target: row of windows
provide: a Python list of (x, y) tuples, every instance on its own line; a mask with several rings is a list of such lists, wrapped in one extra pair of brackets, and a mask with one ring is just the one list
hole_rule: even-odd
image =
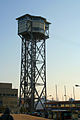
[(40, 23), (44, 23), (44, 20), (40, 18), (36, 17), (35, 17), (33, 18), (32, 19), (32, 20), (42, 22)]
[(17, 101), (5, 101), (4, 104), (12, 105), (12, 104), (16, 105), (17, 103)]
[(71, 107), (69, 106), (74, 107), (80, 107), (80, 104), (59, 104), (55, 105), (45, 105), (48, 107)]
[(17, 94), (0, 94), (0, 96), (17, 96)]
[(44, 29), (37, 27), (32, 28), (32, 29), (37, 31), (40, 30), (38, 31), (43, 30), (44, 33)]

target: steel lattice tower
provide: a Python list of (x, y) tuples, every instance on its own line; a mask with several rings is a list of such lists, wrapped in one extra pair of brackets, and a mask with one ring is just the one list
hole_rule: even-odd
[(46, 21), (46, 19), (40, 16), (32, 16), (28, 14), (27, 14), (18, 18), (17, 17), (18, 23), (18, 34), (21, 38), (22, 39), (21, 56), (21, 67), (20, 84), (20, 103), (21, 105), (21, 100), (24, 99), (24, 103), (28, 111), (32, 112), (36, 110), (38, 106), (38, 104), (41, 104), (42, 109), (45, 109), (45, 106), (42, 101), (42, 97), (44, 96), (44, 100), (46, 101), (46, 39), (49, 38), (49, 25), (50, 23)]

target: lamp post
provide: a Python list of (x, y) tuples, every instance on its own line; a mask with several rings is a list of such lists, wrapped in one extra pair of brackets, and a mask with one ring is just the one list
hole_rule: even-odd
[(64, 86), (64, 90), (65, 94), (64, 93), (65, 99), (65, 101), (67, 101), (66, 90), (66, 86)]
[(51, 95), (47, 96), (47, 100), (48, 98), (52, 100), (53, 100), (53, 96), (50, 94)]
[(73, 85), (73, 95), (75, 101), (75, 89)]
[(58, 101), (58, 97), (57, 90), (57, 85), (55, 85), (56, 93), (56, 101)]
[(80, 85), (76, 84), (75, 87), (80, 87)]

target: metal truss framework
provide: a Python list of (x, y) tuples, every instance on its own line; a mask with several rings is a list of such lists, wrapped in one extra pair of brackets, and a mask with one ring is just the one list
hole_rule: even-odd
[(42, 99), (43, 95), (46, 102), (46, 62), (45, 41), (46, 43), (45, 39), (41, 40), (35, 40), (32, 35), (33, 34), (29, 34), (31, 35), (31, 40), (27, 40), (26, 38), (22, 36), (22, 43), (21, 60), (21, 68), (20, 85), (20, 103), (22, 98), (24, 99), (24, 103), (29, 111), (35, 111), (37, 108), (39, 103), (40, 105), (41, 103), (42, 108), (45, 109), (45, 107), (42, 101)]

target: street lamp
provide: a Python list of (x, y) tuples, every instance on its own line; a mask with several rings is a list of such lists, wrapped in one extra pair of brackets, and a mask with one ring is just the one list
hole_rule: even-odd
[(80, 87), (80, 85), (76, 84), (75, 87)]
[(64, 93), (65, 99), (66, 102), (67, 100), (66, 90), (66, 86), (64, 86), (64, 90), (65, 94)]
[(53, 97), (54, 96), (50, 95), (46, 97), (50, 99), (53, 101)]
[(74, 101), (75, 99), (75, 89), (73, 85), (73, 91)]
[(80, 85), (77, 84), (74, 86), (79, 87), (80, 87)]

